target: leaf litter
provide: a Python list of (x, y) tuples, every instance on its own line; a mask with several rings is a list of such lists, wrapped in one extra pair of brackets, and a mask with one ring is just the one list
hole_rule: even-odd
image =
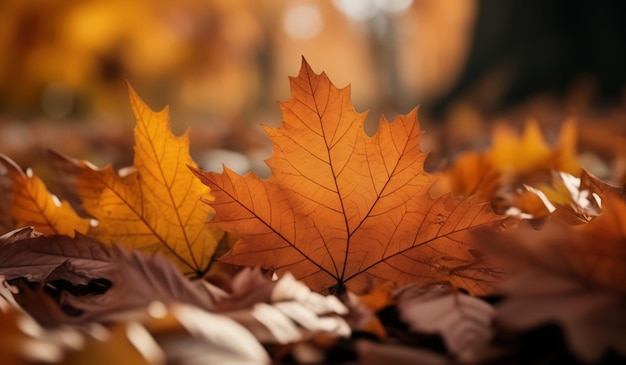
[(177, 138), (170, 132), (168, 111), (152, 112), (129, 86), (131, 104), (136, 120), (134, 165), (117, 173), (110, 166), (101, 169), (54, 151), (49, 157), (80, 199), (81, 207), (57, 200), (39, 178), (2, 155), (0, 167), (0, 226), (6, 234), (0, 238), (0, 356), (10, 364), (61, 364), (326, 363), (531, 364), (536, 363), (617, 364), (626, 359), (624, 273), (626, 250), (624, 187), (605, 183), (581, 168), (576, 157), (576, 123), (567, 120), (554, 149), (546, 143), (536, 122), (530, 120), (521, 136), (501, 127), (494, 129), (492, 150), (466, 153), (450, 166), (431, 175), (425, 171), (417, 109), (390, 122), (382, 118), (377, 131), (371, 138), (363, 130), (364, 115), (350, 105), (350, 88), (337, 89), (325, 74), (316, 74), (304, 59), (299, 76), (291, 78), (292, 98), (280, 104), (284, 124), (265, 130), (274, 145), (274, 154), (266, 161), (272, 173), (266, 180), (249, 173), (241, 177), (227, 168), (220, 174), (200, 171), (189, 155), (188, 132)]

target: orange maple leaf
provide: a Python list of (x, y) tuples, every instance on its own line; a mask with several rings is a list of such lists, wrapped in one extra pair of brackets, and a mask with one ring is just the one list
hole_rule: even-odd
[[(10, 217), (12, 228), (31, 226), (40, 232), (47, 235), (58, 234), (65, 234), (73, 237), (76, 231), (83, 233), (87, 232), (90, 220), (79, 216), (66, 201), (62, 201), (48, 191), (43, 181), (33, 174), (29, 168), (25, 173), (15, 162), (5, 156), (0, 154), (0, 174), (6, 174), (10, 182), (7, 187), (6, 195), (9, 202), (5, 208), (7, 212), (0, 212), (2, 214)], [(6, 171), (1, 171), (2, 166)]]
[(279, 128), (265, 128), (273, 143), (274, 153), (267, 161), (273, 175), (264, 181), (252, 172), (242, 177), (227, 168), (220, 174), (195, 170), (196, 175), (213, 190), (215, 200), (209, 203), (217, 210), (213, 222), (225, 230), (235, 232), (241, 238), (221, 260), (239, 265), (258, 266), (274, 270), (279, 274), (289, 271), (316, 290), (331, 289), (341, 293), (346, 287), (358, 293), (381, 281), (392, 281), (401, 285), (413, 282), (450, 281), (475, 293), (486, 293), (499, 275), (473, 254), (469, 229), (499, 220), (489, 206), (445, 195), (435, 199), (430, 198), (428, 192), (434, 178), (422, 169), (426, 154), (420, 151), (421, 133), (416, 109), (390, 123), (382, 117), (377, 133), (369, 138), (363, 128), (365, 113), (356, 113), (350, 102), (350, 88), (337, 89), (325, 74), (315, 74), (304, 59), (298, 77), (290, 78), (292, 95), (289, 101), (280, 103), (284, 122)]
[(76, 177), (77, 191), (87, 212), (97, 219), (98, 225), (89, 230), (88, 235), (106, 243), (113, 242), (146, 252), (159, 252), (169, 257), (187, 274), (202, 277), (208, 270), (219, 242), (223, 236), (223, 231), (212, 225), (207, 225), (207, 221), (213, 213), (213, 209), (200, 201), (201, 195), (206, 200), (211, 200), (210, 189), (198, 181), (186, 166), (197, 166), (189, 155), (189, 131), (178, 137), (173, 135), (169, 128), (169, 114), (167, 108), (159, 112), (150, 110), (129, 85), (131, 105), (137, 122), (135, 129), (135, 147), (134, 166), (117, 174), (110, 165), (99, 170), (85, 161), (72, 160), (60, 155), (56, 156), (72, 163)]

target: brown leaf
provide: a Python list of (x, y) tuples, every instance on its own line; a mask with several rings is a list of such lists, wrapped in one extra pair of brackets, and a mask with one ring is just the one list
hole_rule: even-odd
[(599, 179), (586, 170), (583, 170), (581, 176), (580, 189), (583, 190), (587, 189), (593, 193), (598, 194), (601, 201), (603, 201), (611, 199), (626, 200), (626, 186), (619, 187), (611, 185)]
[[(8, 280), (22, 279), (38, 284), (39, 289), (20, 298), (28, 302), (30, 307), (49, 305), (41, 297), (51, 293), (57, 304), (68, 315), (61, 318), (37, 318), (43, 323), (77, 323), (89, 320), (96, 321), (114, 317), (121, 312), (132, 309), (144, 307), (155, 300), (165, 303), (181, 302), (212, 310), (218, 297), (223, 293), (201, 281), (192, 282), (181, 274), (169, 260), (159, 255), (149, 257), (137, 252), (129, 252), (117, 246), (108, 247), (95, 240), (79, 234), (73, 238), (66, 236), (42, 236), (17, 240), (12, 242), (8, 239), (0, 243), (0, 274)], [(56, 312), (43, 308), (38, 312), (43, 315)], [(28, 289), (22, 285), (22, 292)]]
[(456, 292), (449, 286), (438, 284), (426, 286), (413, 285), (402, 289), (396, 294), (397, 306), (402, 320), (409, 325), (410, 330), (418, 333), (437, 334), (442, 337), (448, 351), (463, 362), (470, 362), (476, 358), (476, 353), (490, 341), (493, 336), (492, 322), (495, 314), (494, 307), (479, 298)]
[(616, 350), (620, 356), (626, 356), (626, 341), (623, 335), (626, 324), (626, 317), (623, 310), (626, 303), (626, 235), (625, 230), (626, 202), (614, 199), (603, 202), (603, 212), (588, 223), (574, 226), (550, 215), (539, 231), (525, 221), (507, 232), (484, 231), (480, 239), (500, 253), (507, 262), (512, 274), (496, 291), (505, 296), (505, 300), (497, 306), (497, 318), (503, 325), (518, 331), (529, 331), (543, 325), (555, 323), (561, 327), (570, 351), (586, 362), (600, 362), (609, 350)]
[(624, 310), (626, 303), (626, 297), (622, 294), (603, 290), (599, 288), (590, 288), (574, 278), (561, 276), (557, 273), (532, 267), (517, 274), (499, 289), (507, 298), (496, 306), (496, 320), (508, 330), (523, 331), (530, 331), (541, 326), (555, 323), (560, 326), (570, 351), (587, 363), (599, 363), (609, 350), (614, 350), (622, 356), (626, 356), (626, 339), (623, 334), (626, 327), (626, 316)]
[(470, 252), (472, 241), (469, 232), (472, 228), (493, 223), (501, 219), (487, 206), (445, 195), (432, 200), (428, 192), (434, 178), (422, 170), (426, 154), (420, 152), (420, 132), (416, 109), (390, 123), (383, 118), (375, 135), (369, 138), (363, 130), (364, 114), (357, 114), (350, 103), (350, 88), (337, 89), (324, 74), (315, 74), (304, 59), (300, 74), (291, 80), (292, 98), (280, 104), (284, 121), (282, 127), (265, 129), (274, 144), (274, 154), (267, 162), (273, 174), (266, 181), (251, 173), (242, 177), (227, 169), (221, 174), (194, 170), (198, 177), (212, 189), (216, 200), (208, 202), (217, 210), (213, 222), (225, 230), (234, 232), (242, 238), (222, 260), (239, 265), (259, 266), (276, 271), (279, 275), (290, 272), (317, 291), (333, 287), (338, 294), (347, 288), (361, 293), (379, 281), (393, 281), (401, 285), (416, 281), (425, 282), (448, 280), (475, 293), (486, 293), (499, 275)]
[(606, 201), (603, 213), (588, 223), (573, 226), (555, 217), (549, 217), (539, 230), (524, 220), (516, 227), (505, 232), (496, 233), (490, 230), (483, 230), (480, 234), (480, 240), (490, 245), (492, 249), (510, 258), (509, 267), (531, 264), (558, 275), (568, 277), (592, 287), (598, 287), (620, 292), (626, 292), (626, 234), (624, 230), (626, 213), (626, 202), (616, 201)]

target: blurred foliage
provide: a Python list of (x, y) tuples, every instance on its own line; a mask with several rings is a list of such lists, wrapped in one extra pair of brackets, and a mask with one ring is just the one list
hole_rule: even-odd
[(139, 0), (130, 2), (122, 0), (3, 0), (0, 7), (0, 115), (16, 115), (29, 118), (40, 115), (53, 119), (126, 111), (123, 80), (128, 79), (151, 103), (177, 105), (189, 112), (227, 117), (274, 108), (274, 100), (287, 98), (288, 90), (283, 81), (283, 76), (296, 74), (300, 56), (304, 56), (312, 63), (332, 74), (339, 85), (354, 82), (356, 106), (373, 106), (373, 112), (391, 111), (395, 113), (406, 112), (420, 102), (428, 101), (449, 87), (460, 70), (467, 49), (474, 12), (474, 2), (454, 3), (429, 0), (416, 1), (408, 0), (365, 1), (267, 0), (252, 1), (236, 0)]
[(240, 52), (255, 52), (260, 39), (260, 30), (254, 16), (254, 4), (240, 1), (216, 1), (202, 2), (186, 0), (176, 2), (161, 0), (152, 1), (96, 0), (33, 1), (7, 0), (0, 5), (0, 52), (4, 55), (0, 60), (0, 107), (7, 112), (31, 114), (41, 108), (50, 117), (61, 117), (72, 113), (107, 109), (120, 100), (116, 96), (124, 87), (123, 79), (134, 79), (151, 91), (153, 99), (170, 98), (172, 91), (193, 87), (194, 81), (205, 72), (209, 73), (215, 90), (228, 95), (228, 99), (205, 94), (205, 100), (215, 100), (221, 108), (231, 111), (240, 105), (258, 85), (255, 57), (241, 57)]

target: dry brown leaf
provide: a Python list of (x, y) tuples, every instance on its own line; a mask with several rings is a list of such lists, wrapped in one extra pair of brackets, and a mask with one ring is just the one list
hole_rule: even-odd
[(600, 362), (609, 350), (616, 350), (619, 357), (626, 355), (626, 341), (623, 335), (626, 324), (626, 316), (623, 309), (626, 303), (626, 234), (626, 202), (614, 199), (603, 202), (603, 212), (588, 223), (571, 225), (553, 214), (547, 218), (540, 230), (533, 229), (526, 221), (509, 231), (501, 233), (484, 231), (481, 240), (491, 246), (507, 260), (512, 275), (496, 290), (506, 298), (497, 305), (497, 320), (507, 328), (517, 331), (529, 331), (548, 324), (557, 324), (561, 329), (570, 351), (585, 362)]
[[(144, 307), (156, 300), (166, 304), (175, 302), (184, 303), (210, 310), (216, 309), (215, 304), (223, 292), (200, 281), (191, 281), (182, 275), (172, 262), (160, 255), (148, 256), (136, 251), (129, 252), (117, 246), (109, 247), (91, 238), (78, 234), (74, 239), (63, 235), (27, 237), (13, 241), (9, 235), (0, 238), (0, 276), (15, 283), (23, 290), (15, 297), (21, 305), (28, 307), (29, 312), (41, 323), (56, 325), (66, 323), (82, 323), (86, 321), (101, 321), (115, 317), (121, 312)], [(27, 230), (22, 230), (14, 234), (22, 237)], [(25, 281), (38, 286), (34, 289), (29, 288)]]
[(571, 225), (557, 216), (549, 216), (539, 230), (534, 228), (530, 223), (523, 221), (515, 227), (505, 232), (498, 233), (483, 229), (481, 241), (492, 242), (492, 248), (514, 259), (512, 264), (519, 263), (525, 266), (528, 262), (543, 269), (561, 276), (569, 277), (593, 287), (598, 287), (613, 291), (626, 292), (626, 232), (626, 202), (610, 200), (603, 203), (603, 213), (586, 224)]
[[(79, 217), (72, 207), (65, 201), (61, 201), (48, 191), (44, 183), (29, 169), (25, 172), (14, 162), (4, 155), (0, 155), (0, 173), (10, 179), (10, 187), (1, 191), (7, 194), (4, 198), (8, 203), (5, 208), (4, 201), (0, 207), (1, 221), (11, 221), (12, 229), (27, 226), (32, 226), (42, 234), (64, 234), (73, 236), (75, 232), (85, 233), (89, 229), (90, 219)], [(1, 210), (4, 207), (6, 211)]]
[[(113, 242), (149, 253), (161, 253), (173, 260), (184, 273), (200, 277), (204, 276), (208, 270), (223, 232), (213, 225), (206, 224), (214, 210), (199, 200), (201, 196), (206, 200), (211, 201), (210, 190), (196, 179), (186, 166), (197, 166), (189, 155), (189, 131), (177, 138), (169, 130), (169, 114), (167, 108), (157, 113), (151, 111), (129, 85), (131, 104), (137, 123), (135, 127), (135, 154), (133, 167), (117, 173), (109, 166), (102, 169), (95, 168), (87, 162), (67, 159), (75, 165), (74, 173), (77, 177), (77, 189), (87, 212), (97, 219), (98, 224), (89, 230), (88, 235), (107, 243)], [(56, 158), (65, 158), (58, 154)]]
[(592, 193), (598, 194), (598, 196), (601, 201), (605, 201), (611, 199), (626, 200), (626, 186), (620, 187), (609, 184), (599, 179), (586, 170), (583, 170), (580, 179), (580, 190), (588, 190)]
[(397, 306), (400, 318), (409, 325), (411, 331), (424, 334), (436, 334), (441, 336), (449, 353), (453, 354), (464, 363), (470, 363), (476, 360), (477, 355), (481, 348), (487, 345), (493, 336), (494, 332), (492, 327), (495, 311), (491, 305), (479, 298), (456, 292), (450, 286), (442, 285), (431, 285), (425, 286), (413, 285), (402, 289), (396, 294)]
[(421, 132), (417, 120), (417, 110), (399, 117), (391, 124), (382, 117), (377, 133), (370, 138), (363, 130), (364, 114), (356, 113), (350, 102), (350, 88), (337, 89), (325, 74), (315, 74), (304, 59), (299, 76), (291, 79), (292, 99), (280, 104), (285, 124), (277, 128), (265, 128), (274, 145), (274, 153), (267, 162), (273, 175), (264, 181), (252, 172), (242, 177), (227, 169), (221, 174), (195, 170), (197, 176), (212, 189), (216, 201), (208, 202), (217, 210), (213, 222), (225, 230), (234, 232), (242, 238), (222, 260), (239, 265), (259, 266), (276, 271), (280, 275), (289, 271), (316, 290), (332, 288), (339, 293), (347, 288), (359, 293), (380, 281), (392, 281), (401, 285), (413, 282), (449, 281), (474, 293), (486, 293), (498, 279), (498, 273), (472, 254), (470, 229), (500, 220), (488, 206), (444, 195), (432, 200), (428, 193), (434, 179), (422, 169), (426, 154), (420, 151)]

